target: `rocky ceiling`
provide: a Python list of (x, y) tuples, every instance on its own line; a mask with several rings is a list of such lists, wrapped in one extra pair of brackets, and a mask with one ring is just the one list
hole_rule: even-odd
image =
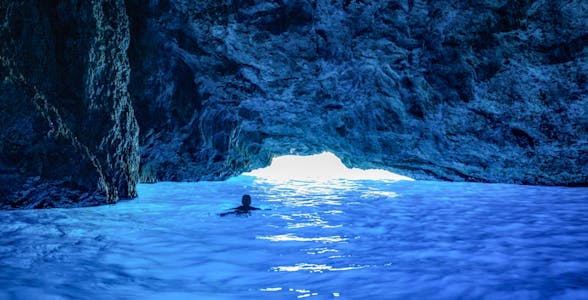
[(551, 185), (586, 186), (588, 177), (588, 2), (580, 0), (562, 1), (535, 0), (439, 1), (280, 0), (270, 1), (93, 0), (43, 1), (3, 1), (0, 5), (0, 75), (0, 204), (5, 207), (42, 207), (104, 204), (136, 196), (136, 182), (218, 180), (268, 164), (272, 156), (284, 154), (312, 154), (324, 151), (336, 153), (348, 166), (384, 168), (413, 178)]

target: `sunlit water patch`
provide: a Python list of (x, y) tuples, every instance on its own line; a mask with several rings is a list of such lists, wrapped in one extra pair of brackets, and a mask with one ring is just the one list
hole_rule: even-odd
[[(588, 190), (584, 188), (558, 188), (460, 183), (359, 181), (285, 182), (276, 185), (255, 181), (249, 177), (239, 177), (226, 182), (166, 183), (139, 186), (140, 198), (110, 206), (88, 208), (15, 211), (0, 211), (0, 299), (388, 299), (588, 299)], [(238, 205), (243, 193), (253, 195), (253, 205), (263, 209), (246, 216), (219, 217), (218, 213)]]

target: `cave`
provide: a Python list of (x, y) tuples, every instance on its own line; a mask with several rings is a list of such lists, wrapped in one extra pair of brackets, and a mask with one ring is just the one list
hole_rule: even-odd
[(434, 0), (224, 0), (13, 0), (0, 3), (0, 299), (295, 299), (588, 299), (586, 239), (588, 208), (588, 25), (588, 2), (583, 0)]
[[(582, 19), (573, 6), (541, 1), (512, 1), (450, 7), (448, 3), (411, 3), (302, 1), (236, 1), (229, 3), (201, 2), (113, 0), (88, 3), (50, 1), (31, 5), (18, 1), (2, 4), (3, 25), (2, 68), (2, 130), (0, 155), (3, 183), (1, 193), (3, 207), (47, 207), (112, 203), (135, 196), (137, 182), (222, 180), (268, 165), (273, 157), (288, 154), (310, 155), (328, 151), (340, 157), (347, 167), (380, 168), (417, 179), (558, 186), (586, 186), (588, 181), (585, 63), (585, 29), (574, 19)], [(542, 36), (533, 35), (537, 27), (548, 33)]]

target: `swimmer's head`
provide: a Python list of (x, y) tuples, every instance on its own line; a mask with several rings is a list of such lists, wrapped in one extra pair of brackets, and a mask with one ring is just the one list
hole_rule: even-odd
[(242, 196), (242, 202), (243, 206), (250, 206), (251, 202), (251, 196), (247, 194), (246, 194)]

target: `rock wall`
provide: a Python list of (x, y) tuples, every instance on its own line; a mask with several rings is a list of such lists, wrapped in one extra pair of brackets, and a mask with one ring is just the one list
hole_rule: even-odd
[(220, 179), (252, 168), (266, 165), (272, 156), (291, 153), (304, 154), (332, 151), (350, 166), (383, 168), (418, 178), (554, 185), (586, 185), (588, 181), (588, 100), (587, 81), (588, 3), (584, 1), (513, 0), (463, 1), (362, 1), (292, 0), (270, 1), (150, 1), (148, 6), (141, 1), (129, 0), (133, 39), (129, 52), (132, 68), (131, 90), (141, 129), (142, 165), (140, 176), (143, 181)]
[(298, 0), (199, 0), (90, 0), (0, 1), (0, 207), (42, 207), (104, 204), (136, 196), (136, 181), (185, 180), (217, 180), (268, 164), (274, 155), (333, 152), (350, 166), (382, 168), (417, 178), (553, 185), (588, 185), (588, 2), (580, 0), (559, 1), (537, 0), (424, 1)]
[(40, 1), (1, 1), (0, 8), (1, 64), (0, 105), (0, 206), (6, 208), (40, 208), (62, 206), (96, 205), (116, 202), (119, 198), (132, 198), (136, 196), (137, 173), (139, 166), (138, 127), (127, 89), (130, 71), (127, 54), (130, 35), (126, 8), (122, 0), (81, 1)]

